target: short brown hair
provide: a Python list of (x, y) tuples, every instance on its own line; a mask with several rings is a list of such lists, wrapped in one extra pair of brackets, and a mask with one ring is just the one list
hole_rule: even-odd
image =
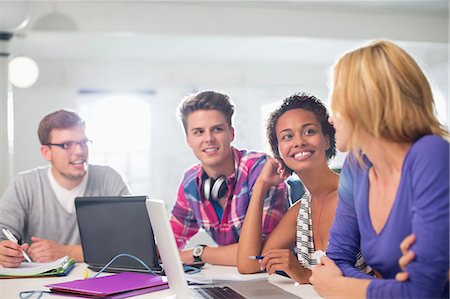
[(198, 93), (189, 95), (184, 98), (181, 103), (179, 108), (180, 116), (185, 132), (187, 132), (187, 117), (192, 113), (199, 110), (218, 110), (223, 113), (225, 117), (230, 128), (232, 127), (232, 118), (234, 111), (234, 106), (235, 105), (231, 104), (229, 96), (223, 93), (212, 91), (203, 91)]
[(69, 111), (65, 110), (59, 110), (46, 115), (40, 122), (38, 128), (38, 135), (41, 145), (47, 144), (51, 142), (50, 135), (53, 129), (65, 129), (72, 128), (78, 126), (85, 128), (85, 123), (83, 119), (79, 115), (74, 112)]

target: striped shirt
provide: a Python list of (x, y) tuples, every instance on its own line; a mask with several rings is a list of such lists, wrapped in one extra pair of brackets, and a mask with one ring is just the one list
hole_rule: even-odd
[[(299, 209), (297, 221), (297, 240), (296, 245), (298, 249), (298, 259), (301, 265), (305, 268), (310, 269), (314, 266), (320, 263), (320, 257), (325, 254), (320, 250), (315, 250), (313, 234), (311, 202), (311, 196), (308, 190), (306, 190), (299, 204), (301, 205)], [(373, 275), (372, 269), (365, 262), (359, 250), (356, 256), (356, 262), (355, 267), (361, 272)]]
[[(177, 200), (172, 211), (170, 222), (179, 248), (183, 248), (191, 237), (197, 233), (199, 229), (203, 228), (218, 245), (222, 246), (237, 243), (248, 206), (252, 193), (252, 188), (262, 169), (266, 160), (266, 154), (232, 148), (234, 157), (235, 172), (225, 179), (228, 187), (227, 202), (224, 208), (222, 218), (218, 219), (216, 211), (211, 201), (205, 199), (200, 190), (203, 171), (200, 163), (186, 171), (179, 188)], [(285, 183), (281, 183), (269, 190), (264, 200), (262, 230), (264, 240), (276, 226), (287, 210), (289, 204), (287, 187)]]

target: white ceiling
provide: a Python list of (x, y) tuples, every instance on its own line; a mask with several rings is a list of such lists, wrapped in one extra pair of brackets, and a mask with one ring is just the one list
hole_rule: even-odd
[[(38, 59), (117, 60), (159, 62), (237, 62), (248, 63), (259, 62), (329, 64), (342, 52), (354, 47), (355, 42), (375, 38), (387, 38), (403, 41), (406, 46), (412, 42), (424, 52), (425, 57), (431, 46), (441, 48), (440, 55), (431, 54), (430, 58), (438, 61), (445, 60), (448, 47), (448, 1), (413, 1), (401, 0), (379, 1), (317, 1), (29, 1), (30, 23), (26, 28), (18, 32), (11, 42), (10, 47), (12, 53), (30, 55)], [(56, 18), (48, 20), (45, 28), (40, 27), (42, 18), (55, 13), (59, 16), (63, 15), (77, 27), (73, 30), (64, 29), (63, 20)], [(0, 5), (6, 1), (0, 0)]]
[[(74, 33), (60, 32), (53, 33), (37, 32), (23, 37), (18, 37), (11, 43), (11, 52), (16, 55), (25, 54), (40, 59), (51, 60), (55, 59), (68, 60), (110, 60), (135, 62), (142, 61), (153, 63), (176, 63), (215, 62), (254, 63), (280, 63), (331, 64), (339, 55), (355, 46), (355, 40), (333, 40), (321, 38), (281, 37), (229, 37), (182, 35), (159, 35), (140, 33), (131, 34), (115, 33), (98, 33), (78, 32)], [(402, 42), (403, 46), (407, 47), (413, 45), (420, 54), (433, 62), (439, 62), (447, 59), (448, 45), (444, 43), (414, 42)], [(441, 55), (435, 55), (437, 49)]]

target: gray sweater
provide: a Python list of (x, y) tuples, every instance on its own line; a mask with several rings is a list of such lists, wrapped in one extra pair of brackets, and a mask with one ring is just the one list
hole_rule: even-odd
[[(76, 216), (76, 213), (71, 214), (67, 212), (58, 200), (51, 186), (48, 176), (48, 167), (42, 167), (21, 173), (13, 179), (5, 191), (0, 200), (0, 228), (6, 227), (20, 240), (24, 243), (31, 243), (31, 236), (35, 236), (56, 241), (61, 244), (67, 245), (80, 244), (80, 239)], [(89, 165), (89, 174), (84, 196), (129, 195), (130, 191), (120, 175), (113, 169), (107, 166)], [(0, 240), (6, 239), (4, 235), (0, 233)]]

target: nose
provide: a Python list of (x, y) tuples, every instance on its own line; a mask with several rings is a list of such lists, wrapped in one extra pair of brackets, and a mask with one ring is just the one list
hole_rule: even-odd
[(210, 131), (206, 131), (204, 137), (205, 135), (205, 141), (209, 142), (213, 142), (215, 139), (213, 132)]
[(302, 147), (306, 145), (307, 144), (306, 139), (305, 139), (303, 134), (300, 133), (295, 135), (293, 141), (294, 139), (294, 146), (297, 147)]

